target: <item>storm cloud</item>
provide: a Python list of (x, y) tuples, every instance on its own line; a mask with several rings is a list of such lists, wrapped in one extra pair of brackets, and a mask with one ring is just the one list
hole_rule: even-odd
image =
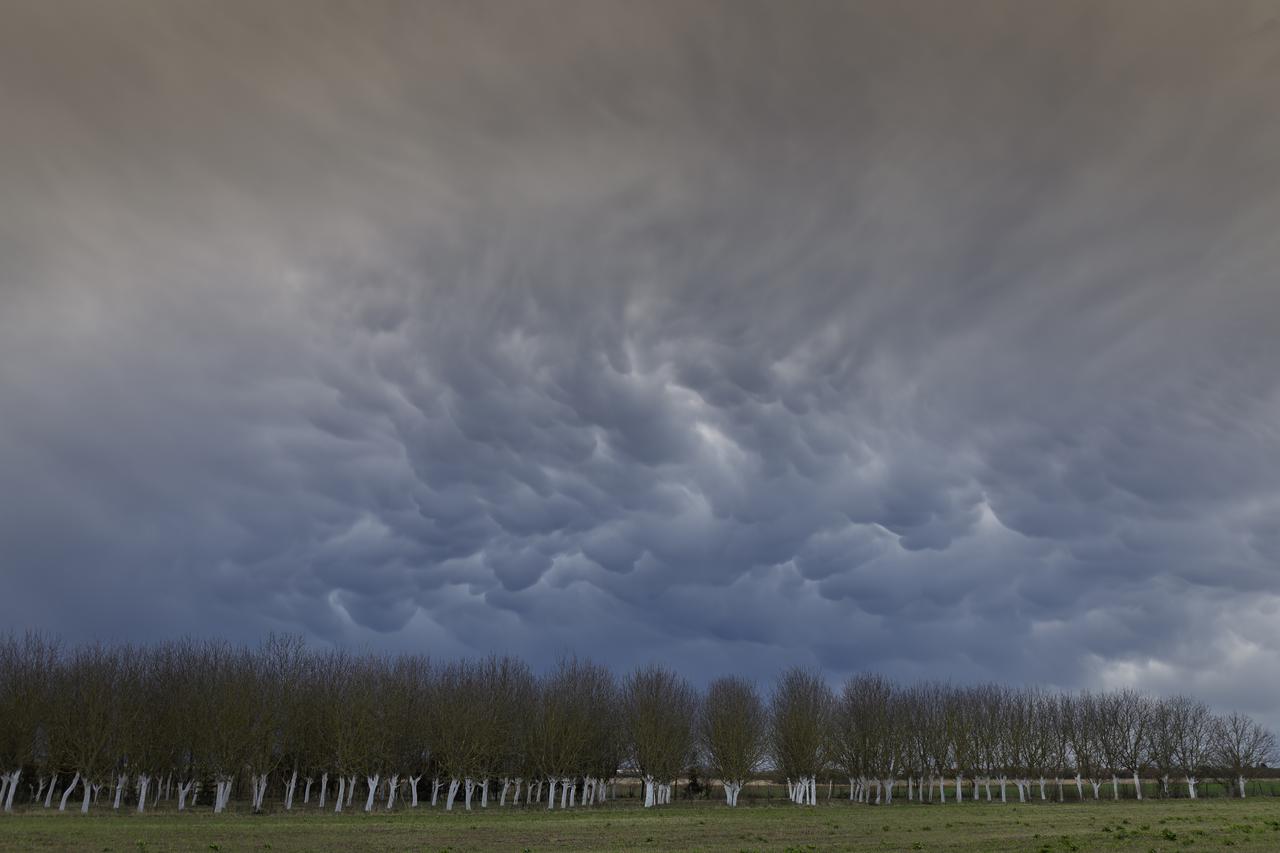
[(541, 663), (573, 650), (621, 667), (656, 658), (697, 677), (729, 670), (765, 677), (790, 662), (920, 677), (1182, 690), (1271, 719), (1280, 697), (1280, 131), (1280, 12), (1272, 2), (549, 3), (9, 3), (0, 40), (0, 618), (7, 628), (44, 627), (71, 639), (304, 632), (313, 642), (462, 654), (511, 651)]

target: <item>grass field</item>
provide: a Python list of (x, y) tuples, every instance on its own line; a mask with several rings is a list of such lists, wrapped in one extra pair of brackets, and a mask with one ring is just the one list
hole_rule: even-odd
[(0, 850), (60, 850), (147, 853), (162, 851), (302, 851), (382, 850), (399, 851), (551, 850), (860, 851), (1036, 851), (1052, 853), (1083, 851), (1280, 851), (1280, 799), (1260, 798), (1243, 801), (1230, 800), (1013, 805), (982, 804), (940, 805), (899, 804), (886, 808), (835, 802), (808, 809), (783, 803), (745, 806), (735, 810), (707, 801), (683, 802), (648, 812), (629, 802), (567, 812), (507, 809), (468, 813), (421, 809), (390, 814), (230, 813), (215, 817), (207, 810), (181, 814), (163, 810), (144, 816), (105, 810), (86, 816), (37, 809), (0, 817)]

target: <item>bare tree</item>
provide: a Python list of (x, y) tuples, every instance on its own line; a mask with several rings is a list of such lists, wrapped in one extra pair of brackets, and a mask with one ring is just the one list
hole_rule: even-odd
[(1112, 736), (1115, 742), (1114, 751), (1121, 769), (1127, 770), (1132, 776), (1136, 799), (1143, 799), (1141, 778), (1149, 763), (1150, 730), (1153, 712), (1153, 703), (1146, 697), (1132, 690), (1123, 690), (1114, 694), (1110, 707), (1113, 717)]
[(835, 705), (834, 695), (819, 672), (795, 667), (780, 674), (771, 697), (771, 721), (770, 750), (776, 771), (786, 779), (791, 800), (798, 804), (816, 805), (816, 777), (826, 764), (831, 750), (830, 738)]
[(1065, 802), (1063, 776), (1068, 771), (1072, 759), (1071, 750), (1071, 717), (1073, 713), (1071, 697), (1067, 695), (1050, 695), (1045, 697), (1041, 720), (1047, 739), (1047, 762), (1055, 777), (1057, 802)]
[(1238, 796), (1242, 799), (1246, 797), (1246, 779), (1273, 760), (1277, 751), (1277, 742), (1274, 734), (1245, 715), (1236, 711), (1214, 719), (1211, 736), (1214, 764), (1230, 774), (1230, 780), (1224, 780), (1228, 789), (1235, 783)]
[(47, 743), (41, 743), (52, 696), (52, 677), (56, 668), (59, 651), (57, 642), (37, 633), (28, 632), (22, 639), (11, 636), (0, 639), (0, 801), (5, 812), (11, 812), (24, 767), (48, 756)]
[(1188, 786), (1188, 794), (1191, 799), (1197, 799), (1197, 785), (1206, 768), (1211, 755), (1213, 720), (1208, 708), (1202, 702), (1186, 697), (1178, 696), (1170, 700), (1169, 709), (1173, 740), (1173, 757), (1175, 764), (1183, 774)]
[(624, 685), (622, 695), (623, 730), (628, 757), (645, 784), (645, 808), (670, 803), (672, 786), (680, 773), (687, 767), (692, 756), (694, 719), (698, 704), (697, 695), (687, 682), (672, 671), (655, 664), (638, 669), (629, 676)]
[(1105, 762), (1101, 745), (1101, 727), (1102, 709), (1097, 697), (1086, 690), (1071, 699), (1070, 732), (1069, 737), (1076, 767), (1076, 783), (1078, 798), (1084, 800), (1084, 794), (1081, 782), (1082, 776), (1090, 782), (1094, 800), (1100, 799), (1100, 790), (1105, 771)]
[(757, 771), (766, 753), (767, 713), (753, 683), (743, 678), (730, 676), (717, 679), (709, 685), (699, 718), (699, 739), (711, 773), (723, 783), (727, 805), (736, 806), (742, 789)]

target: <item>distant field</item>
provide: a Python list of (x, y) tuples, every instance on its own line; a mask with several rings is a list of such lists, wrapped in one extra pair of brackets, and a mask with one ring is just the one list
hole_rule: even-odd
[(1034, 851), (1038, 853), (1074, 853), (1078, 851), (1280, 851), (1280, 800), (1260, 798), (1247, 800), (1162, 801), (1016, 805), (981, 804), (864, 806), (835, 802), (808, 809), (784, 803), (743, 806), (736, 810), (708, 801), (686, 801), (648, 812), (626, 799), (604, 807), (552, 812), (492, 808), (483, 812), (445, 812), (424, 808), (380, 814), (278, 813), (255, 815), (242, 811), (215, 816), (207, 809), (181, 815), (163, 809), (146, 817), (100, 809), (87, 816), (36, 809), (0, 817), (0, 850), (142, 851), (335, 851), (356, 850), (429, 851), (529, 850), (852, 851)]

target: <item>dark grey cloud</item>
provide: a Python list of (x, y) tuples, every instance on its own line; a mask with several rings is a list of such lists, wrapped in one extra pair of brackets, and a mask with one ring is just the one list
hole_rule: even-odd
[(214, 4), (17, 4), (0, 37), (0, 540), (6, 625), (51, 627), (71, 638), (303, 631), (315, 641), (426, 649), (443, 656), (501, 649), (543, 661), (568, 648), (623, 666), (659, 657), (698, 675), (733, 668), (764, 677), (786, 662), (818, 663), (835, 676), (867, 666), (901, 675), (1183, 689), (1268, 716), (1280, 698), (1280, 345), (1279, 152), (1280, 18), (1273, 4), (1140, 3), (652, 3)]

